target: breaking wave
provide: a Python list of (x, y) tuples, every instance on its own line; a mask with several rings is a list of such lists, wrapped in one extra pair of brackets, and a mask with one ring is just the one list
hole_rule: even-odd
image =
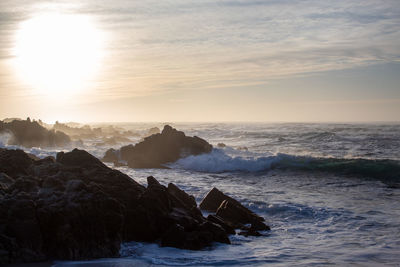
[(300, 170), (305, 171), (322, 171), (335, 173), (346, 174), (382, 179), (392, 179), (400, 181), (400, 161), (392, 160), (378, 160), (357, 158), (353, 159), (333, 158), (323, 158), (307, 156), (298, 156), (280, 153), (275, 155), (260, 157), (249, 157), (245, 158), (240, 156), (232, 156), (228, 155), (221, 149), (214, 149), (211, 153), (188, 157), (181, 159), (174, 163), (169, 165), (169, 167), (202, 172), (216, 173), (227, 172), (258, 172), (276, 169)]

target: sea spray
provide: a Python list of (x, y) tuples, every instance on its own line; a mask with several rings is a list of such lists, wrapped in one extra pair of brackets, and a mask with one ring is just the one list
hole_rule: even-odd
[(256, 172), (267, 171), (273, 169), (283, 169), (309, 171), (318, 171), (342, 174), (347, 174), (387, 180), (400, 181), (400, 162), (395, 160), (377, 160), (357, 158), (351, 159), (342, 159), (330, 157), (329, 158), (305, 156), (298, 156), (280, 153), (270, 156), (262, 157), (250, 157), (232, 156), (227, 154), (221, 149), (214, 149), (211, 153), (194, 156), (190, 156), (179, 160), (175, 163), (168, 165), (169, 167), (195, 171), (212, 173), (233, 172)]
[(12, 132), (6, 130), (6, 131), (1, 132), (0, 135), (0, 147), (6, 147), (11, 141), (12, 143), (13, 137), (14, 139)]

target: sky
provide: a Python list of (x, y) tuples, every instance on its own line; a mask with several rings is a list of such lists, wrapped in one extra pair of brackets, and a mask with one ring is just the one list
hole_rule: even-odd
[(46, 121), (112, 122), (160, 121), (324, 122), (355, 122), (400, 121), (400, 0), (343, 0), (331, 1), (309, 0), (176, 0), (154, 1), (119, 0), (43, 1), (1, 0), (0, 6), (0, 118), (28, 116)]

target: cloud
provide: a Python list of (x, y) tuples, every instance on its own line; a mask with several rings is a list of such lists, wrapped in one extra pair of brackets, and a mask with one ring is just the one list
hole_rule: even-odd
[[(97, 91), (97, 97), (121, 97), (150, 94), (156, 94), (163, 91), (246, 86), (267, 83), (272, 79), (278, 79), (324, 71), (353, 68), (380, 63), (388, 63), (398, 61), (400, 57), (400, 6), (397, 0), (378, 1), (374, 0), (330, 1), (304, 0), (225, 0), (217, 1), (213, 0), (129, 1), (122, 0), (110, 1), (87, 0), (80, 3), (71, 1), (67, 7), (62, 1), (53, 3), (53, 8), (58, 5), (68, 12), (78, 12), (94, 16), (102, 29), (110, 32), (110, 39), (108, 43), (109, 57), (104, 61), (103, 72), (93, 84)], [(9, 39), (18, 22), (33, 12), (47, 8), (42, 4), (22, 5), (20, 1), (3, 0), (1, 5), (0, 22), (0, 34), (8, 40), (0, 44), (0, 58), (7, 58), (12, 45)]]

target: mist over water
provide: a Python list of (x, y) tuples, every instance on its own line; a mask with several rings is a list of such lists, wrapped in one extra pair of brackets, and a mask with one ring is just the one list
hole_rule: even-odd
[[(171, 169), (133, 169), (122, 167), (117, 168), (142, 184), (146, 184), (146, 176), (153, 175), (163, 184), (174, 183), (195, 197), (198, 203), (212, 187), (216, 187), (239, 201), (265, 218), (272, 230), (259, 237), (231, 236), (232, 245), (215, 244), (212, 248), (200, 251), (185, 251), (173, 248), (160, 248), (157, 244), (127, 243), (121, 247), (121, 258), (79, 262), (58, 262), (55, 266), (129, 266), (133, 265), (206, 266), (214, 265), (229, 266), (261, 266), (269, 264), (276, 266), (344, 265), (395, 266), (400, 260), (400, 208), (398, 204), (400, 200), (400, 124), (218, 124), (210, 123), (184, 124), (180, 123), (173, 126), (191, 136), (196, 135), (209, 141), (215, 147), (211, 153), (184, 158), (168, 165)], [(109, 147), (96, 145), (98, 140), (84, 140), (80, 147), (101, 158)], [(163, 127), (159, 124), (117, 124), (121, 128), (142, 133), (154, 126)], [(29, 148), (24, 150), (40, 157), (55, 155), (58, 149)], [(1, 147), (11, 147), (6, 144), (3, 137)], [(113, 147), (118, 148), (124, 144), (120, 143)], [(140, 136), (131, 142), (139, 141)]]

